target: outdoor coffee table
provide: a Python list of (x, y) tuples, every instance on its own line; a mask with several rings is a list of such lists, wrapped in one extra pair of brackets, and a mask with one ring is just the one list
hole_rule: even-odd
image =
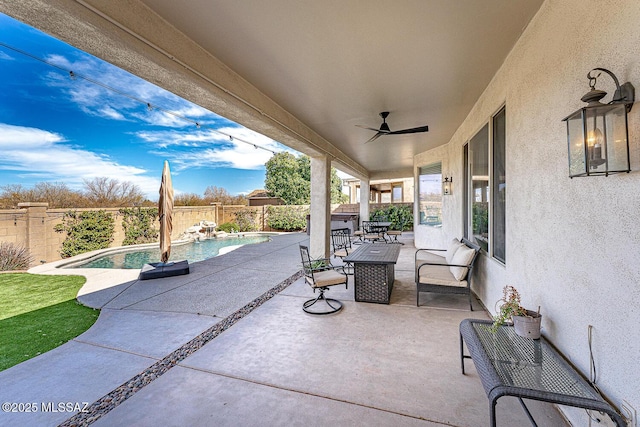
[(349, 255), (343, 258), (343, 262), (353, 264), (354, 267), (355, 301), (362, 302), (369, 302), (389, 304), (390, 295), (393, 287), (395, 271), (395, 265), (399, 255), (400, 249), (399, 245), (391, 245), (379, 243), (373, 244), (368, 243), (361, 245)]
[[(620, 427), (626, 426), (622, 417), (544, 337), (536, 340), (521, 337), (515, 334), (513, 326), (501, 326), (495, 334), (488, 330), (493, 322), (487, 320), (465, 319), (460, 323), (460, 352), (462, 373), (464, 374), (464, 358), (471, 358), (474, 362), (477, 371), (490, 402), (490, 422), (492, 427), (496, 427), (496, 403), (501, 396), (514, 396), (518, 398), (532, 424), (537, 425), (522, 399), (525, 398), (605, 412)], [(469, 349), (470, 356), (464, 355), (464, 341)]]

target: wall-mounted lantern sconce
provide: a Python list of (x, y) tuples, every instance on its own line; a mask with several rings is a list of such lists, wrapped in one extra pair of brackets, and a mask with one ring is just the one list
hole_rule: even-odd
[[(621, 86), (616, 76), (609, 70), (602, 68), (595, 68), (587, 74), (589, 81), (590, 91), (580, 99), (588, 104), (562, 120), (567, 122), (567, 132), (569, 163), (569, 174), (570, 178), (581, 176), (606, 175), (630, 171), (627, 114), (631, 109), (635, 98), (635, 90), (632, 84), (627, 82)], [(592, 74), (600, 70), (611, 76), (615, 83), (616, 89), (612, 99), (608, 104), (604, 104), (599, 101), (608, 93), (604, 91), (595, 89), (596, 80), (602, 73)]]
[(443, 189), (442, 187), (443, 195), (451, 195), (452, 193), (452, 177), (445, 177), (444, 181), (442, 183)]

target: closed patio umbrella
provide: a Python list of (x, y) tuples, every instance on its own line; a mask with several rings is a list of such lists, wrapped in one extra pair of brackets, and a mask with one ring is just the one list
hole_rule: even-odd
[(173, 212), (173, 190), (169, 164), (166, 160), (164, 164), (159, 194), (158, 210), (160, 226), (160, 240), (161, 262), (166, 264), (169, 259), (171, 250), (172, 214)]

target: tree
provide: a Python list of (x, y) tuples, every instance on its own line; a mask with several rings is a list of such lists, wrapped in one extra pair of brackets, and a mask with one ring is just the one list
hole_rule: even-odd
[(208, 204), (204, 200), (200, 195), (193, 193), (181, 193), (174, 196), (174, 205), (179, 206), (203, 206)]
[(348, 203), (349, 199), (349, 195), (342, 193), (342, 179), (338, 176), (336, 168), (331, 168), (331, 203), (335, 204)]
[(49, 204), (49, 208), (70, 208), (80, 206), (86, 202), (81, 192), (69, 189), (65, 183), (55, 183), (41, 182), (34, 185), (33, 192), (33, 201), (40, 202), (46, 202)]
[(29, 190), (25, 189), (22, 185), (18, 184), (10, 184), (1, 187), (0, 198), (0, 208), (7, 209), (16, 209), (18, 204), (18, 203), (32, 201), (27, 199), (30, 197)]
[(204, 194), (204, 198), (205, 204), (218, 203), (218, 202), (224, 205), (247, 205), (247, 198), (242, 195), (233, 196), (225, 189), (221, 187), (212, 186), (208, 186), (205, 190)]
[(49, 204), (49, 208), (70, 208), (83, 206), (86, 202), (81, 192), (69, 189), (65, 183), (58, 183), (40, 182), (35, 184), (33, 188), (27, 189), (19, 184), (12, 184), (1, 187), (0, 196), (0, 208), (16, 208), (19, 202), (45, 202)]
[(85, 189), (84, 193), (91, 207), (123, 207), (136, 205), (140, 205), (145, 199), (145, 197), (138, 186), (128, 181), (120, 181), (116, 179), (111, 179), (107, 177), (98, 177), (91, 180), (84, 180)]
[[(276, 153), (265, 165), (266, 169), (265, 188), (271, 197), (280, 197), (287, 205), (296, 205), (309, 204), (310, 200), (310, 188), (311, 178), (310, 157), (303, 155), (296, 158), (293, 154), (286, 152)], [(331, 168), (331, 203), (344, 203), (347, 196), (342, 193), (342, 182), (334, 168)]]
[(297, 205), (308, 204), (310, 200), (310, 179), (306, 180), (302, 174), (300, 163), (293, 154), (286, 152), (280, 152), (271, 157), (265, 165), (266, 169), (265, 188), (271, 197), (279, 197), (288, 205)]

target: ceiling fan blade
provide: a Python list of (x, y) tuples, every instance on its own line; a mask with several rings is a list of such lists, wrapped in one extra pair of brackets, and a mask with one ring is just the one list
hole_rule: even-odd
[(381, 136), (385, 134), (386, 133), (378, 132), (375, 135), (365, 142), (365, 144), (366, 144), (375, 140)]
[(389, 132), (388, 134), (390, 135), (397, 134), (404, 134), (415, 133), (426, 132), (430, 129), (429, 128), (428, 126), (423, 126), (419, 127)]
[(356, 126), (364, 129), (371, 130), (377, 132), (380, 130), (376, 128), (373, 128), (361, 125), (354, 125)]

